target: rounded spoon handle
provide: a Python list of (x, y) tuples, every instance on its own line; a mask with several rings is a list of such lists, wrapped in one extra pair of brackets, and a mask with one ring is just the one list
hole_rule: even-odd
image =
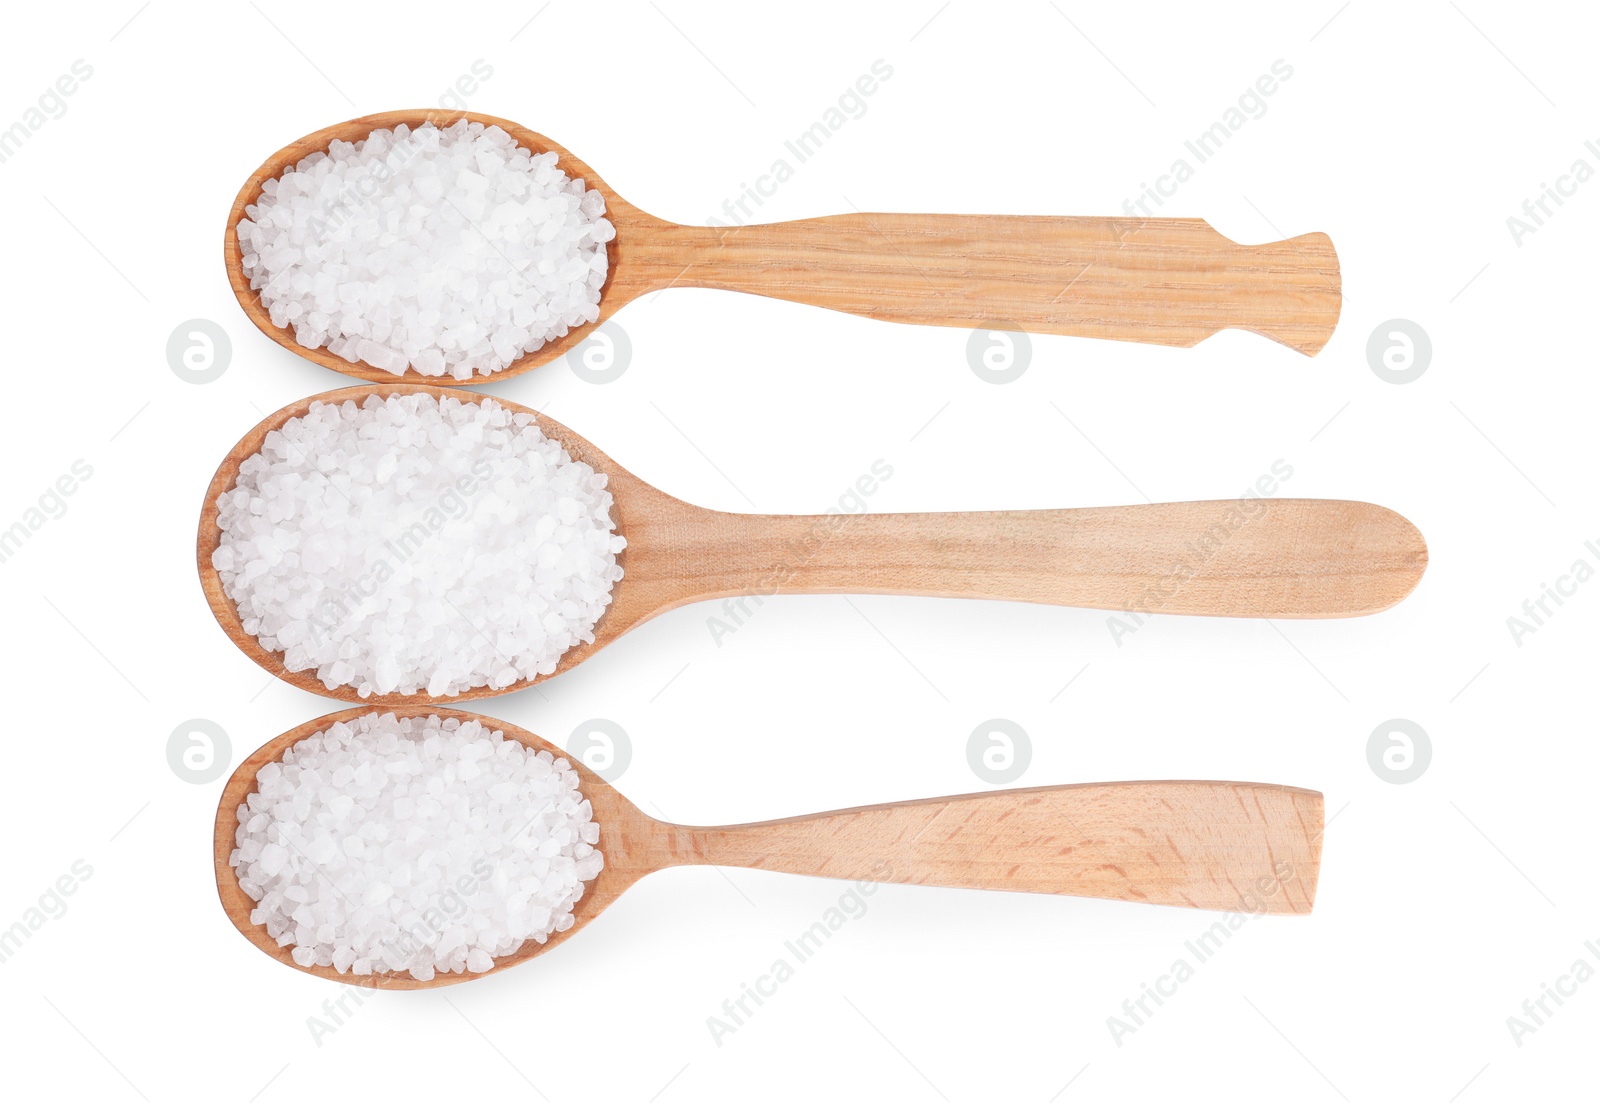
[(780, 593), (902, 594), (1010, 600), (1123, 611), (1133, 626), (1149, 614), (1300, 618), (1353, 617), (1389, 608), (1414, 589), (1427, 563), (1427, 548), (1418, 530), (1401, 515), (1372, 504), (1339, 500), (1245, 499), (1074, 509), (993, 512), (796, 516), (725, 514), (684, 507), (630, 520), (630, 549), (659, 546), (663, 555), (641, 560), (632, 583), (659, 609), (702, 598), (729, 598), (747, 607), (764, 596)]
[(647, 287), (698, 286), (755, 293), (890, 321), (964, 327), (987, 327), (1187, 347), (1227, 327), (1252, 331), (1312, 356), (1330, 339), (1341, 310), (1339, 262), (1330, 239), (1320, 232), (1260, 245), (1236, 244), (1199, 219), (1165, 219), (856, 213), (789, 222), (728, 227), (664, 225), (625, 257), (634, 279)]
[(662, 826), (671, 836), (671, 863), (746, 867), (841, 879), (1064, 894), (1211, 909), (1304, 914), (1312, 909), (1320, 860), (1324, 800), (1319, 792), (1266, 784), (1178, 781), (1072, 785), (1003, 791), (873, 806), (762, 823), (714, 828)]

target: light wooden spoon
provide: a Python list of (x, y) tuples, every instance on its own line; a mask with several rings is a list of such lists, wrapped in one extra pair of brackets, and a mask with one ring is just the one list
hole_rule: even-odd
[[(1301, 914), (1312, 910), (1319, 870), (1324, 806), (1320, 792), (1268, 784), (1196, 781), (1129, 782), (1035, 787), (877, 805), (735, 826), (701, 827), (666, 823), (648, 817), (594, 772), (553, 744), (506, 722), (460, 711), (415, 707), (393, 711), (399, 716), (474, 719), (529, 747), (571, 761), (600, 828), (604, 868), (576, 905), (573, 928), (495, 960), (492, 975), (560, 945), (589, 923), (633, 883), (653, 872), (681, 864), (744, 867), (848, 880), (1061, 894), (1246, 913)], [(325, 979), (386, 989), (415, 989), (463, 982), (484, 975), (442, 973), (425, 983), (404, 974), (341, 975), (331, 967), (301, 967), (249, 916), (256, 903), (243, 892), (229, 860), (238, 827), (237, 810), (255, 788), (258, 771), (305, 737), (372, 711), (348, 708), (302, 725), (265, 744), (235, 769), (221, 795), (214, 830), (215, 877), (222, 905), (235, 926), (258, 948), (280, 962)]]
[(1340, 271), (1332, 242), (1320, 232), (1260, 245), (1235, 244), (1200, 219), (1108, 218), (856, 213), (782, 223), (710, 228), (671, 223), (646, 213), (620, 197), (583, 162), (549, 139), (507, 120), (479, 113), (412, 110), (364, 116), (316, 131), (274, 153), (244, 183), (229, 214), (223, 251), (230, 284), (247, 315), (269, 337), (294, 353), (342, 373), (376, 381), (438, 382), (409, 368), (403, 377), (297, 343), (291, 329), (274, 326), (243, 271), (236, 228), (267, 182), (334, 140), (359, 141), (376, 129), (433, 122), (442, 128), (461, 118), (503, 128), (525, 149), (556, 153), (564, 171), (604, 194), (607, 217), (616, 227), (597, 323), (577, 328), (492, 375), (461, 383), (510, 377), (562, 356), (631, 299), (671, 286), (714, 288), (754, 293), (897, 322), (1082, 336), (1188, 347), (1225, 328), (1245, 328), (1311, 356), (1328, 342), (1341, 311)]
[[(799, 593), (886, 594), (997, 599), (1125, 611), (1140, 619), (1149, 613), (1288, 618), (1330, 618), (1371, 614), (1396, 604), (1416, 586), (1428, 561), (1423, 537), (1405, 517), (1377, 505), (1339, 500), (1251, 499), (1074, 509), (914, 514), (763, 515), (724, 513), (685, 503), (645, 483), (572, 431), (526, 407), (492, 396), (507, 408), (533, 415), (545, 436), (562, 444), (571, 456), (608, 475), (617, 529), (629, 543), (618, 559), (625, 572), (595, 630), (595, 641), (566, 652), (552, 675), (567, 670), (650, 618), (692, 601)], [(200, 517), (196, 554), (202, 585), (213, 614), (231, 639), (263, 668), (305, 691), (378, 706), (474, 699), (513, 692), (548, 677), (526, 680), (498, 690), (482, 686), (448, 698), (393, 693), (360, 698), (353, 687), (326, 688), (313, 670), (291, 672), (247, 632), (211, 561), (220, 540), (216, 500), (235, 485), (241, 462), (260, 450), (266, 435), (314, 404), (419, 392), (476, 403), (486, 398), (476, 393), (431, 386), (392, 384), (350, 387), (298, 400), (264, 419), (227, 454), (210, 483)]]

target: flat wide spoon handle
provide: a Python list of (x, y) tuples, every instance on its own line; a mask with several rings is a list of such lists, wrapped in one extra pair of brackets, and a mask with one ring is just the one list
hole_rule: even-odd
[(1320, 859), (1324, 799), (1318, 792), (1263, 784), (1185, 781), (1073, 785), (994, 792), (875, 806), (764, 823), (717, 828), (671, 827), (675, 862), (745, 867), (852, 880), (1065, 894), (1211, 909), (1304, 914), (1312, 909)]
[(1250, 330), (1312, 356), (1329, 340), (1341, 311), (1340, 270), (1330, 238), (1318, 233), (1260, 245), (1241, 245), (1222, 236), (1202, 220), (857, 213), (791, 222), (730, 227), (665, 226), (626, 258), (646, 288), (687, 285), (751, 292), (886, 320), (933, 325), (1001, 328), (1189, 347), (1226, 327)]
[(660, 544), (661, 578), (645, 563), (631, 585), (650, 589), (663, 607), (697, 599), (796, 593), (894, 594), (1001, 599), (1123, 611), (1135, 616), (1162, 614), (1297, 618), (1353, 617), (1389, 608), (1414, 589), (1427, 564), (1427, 546), (1413, 524), (1392, 511), (1368, 503), (1309, 499), (1245, 499), (1078, 509), (959, 513), (857, 514), (810, 517), (702, 513), (633, 521), (628, 530), (631, 549)]

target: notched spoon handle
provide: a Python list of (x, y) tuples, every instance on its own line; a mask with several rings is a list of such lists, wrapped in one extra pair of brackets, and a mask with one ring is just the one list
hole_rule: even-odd
[(1310, 913), (1319, 869), (1324, 800), (1319, 792), (1263, 784), (1177, 781), (1075, 785), (992, 792), (876, 806), (763, 823), (716, 828), (669, 827), (673, 862), (745, 867), (852, 880), (1065, 894), (1211, 909), (1274, 913)]
[(1188, 347), (1227, 327), (1252, 331), (1311, 356), (1328, 342), (1341, 312), (1341, 277), (1331, 239), (1319, 232), (1257, 246), (1234, 243), (1202, 220), (1075, 217), (856, 213), (790, 222), (732, 227), (662, 226), (626, 258), (646, 286), (699, 286), (756, 293), (895, 322), (1028, 331)]

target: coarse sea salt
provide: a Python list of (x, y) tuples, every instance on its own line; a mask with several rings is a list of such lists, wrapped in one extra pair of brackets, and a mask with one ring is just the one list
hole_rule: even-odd
[(244, 272), (276, 327), (292, 329), (297, 343), (399, 375), (407, 370), (464, 380), (492, 374), (575, 327), (596, 321), (614, 227), (604, 216), (604, 195), (562, 172), (554, 152), (536, 154), (520, 146), (503, 129), (461, 119), (443, 130), (430, 124), (376, 130), (356, 143), (337, 140), (266, 183), (236, 228)]
[(531, 414), (513, 412), (491, 399), (465, 401), (414, 392), (334, 404), (318, 402), (265, 437), (260, 451), (241, 462), (235, 485), (217, 498), (219, 542), (211, 560), (245, 630), (290, 671), (314, 670), (326, 688), (354, 687), (360, 697), (396, 692), (441, 697), (484, 686), (498, 689), (554, 671), (561, 656), (580, 642), (589, 642), (623, 572), (616, 559), (627, 543), (615, 530), (607, 478), (543, 435)]
[(599, 827), (568, 760), (529, 748), (478, 722), (372, 713), (304, 738), (257, 773), (256, 788), (239, 808), (235, 847), (230, 856), (242, 890), (257, 904), (249, 916), (302, 966), (331, 966), (340, 973), (406, 972), (424, 982), (440, 972), (488, 972), (495, 958), (514, 954), (527, 939), (542, 943), (574, 926), (573, 907), (603, 868)]

